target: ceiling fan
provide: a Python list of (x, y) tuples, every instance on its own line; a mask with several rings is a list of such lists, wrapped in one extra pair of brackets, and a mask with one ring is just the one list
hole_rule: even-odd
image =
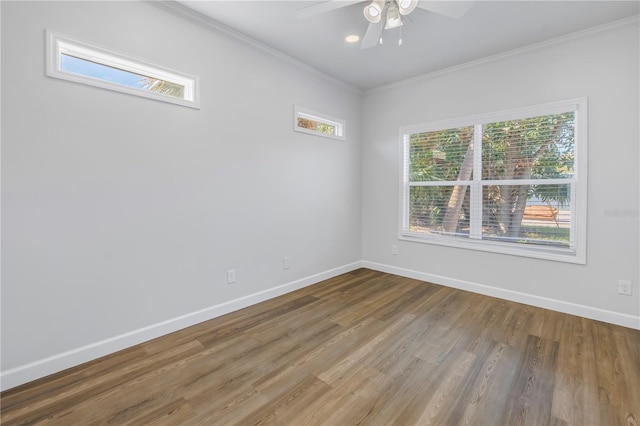
[[(454, 0), (445, 1), (395, 0), (371, 0), (369, 4), (364, 7), (363, 12), (364, 16), (369, 23), (367, 30), (360, 45), (361, 50), (373, 47), (380, 43), (383, 30), (401, 27), (403, 25), (402, 18), (414, 11), (416, 7), (453, 18), (461, 18), (473, 4), (473, 0), (464, 1)], [(313, 16), (362, 2), (364, 0), (327, 0), (320, 3), (295, 10), (296, 17), (303, 18)], [(401, 37), (398, 44), (402, 44)]]

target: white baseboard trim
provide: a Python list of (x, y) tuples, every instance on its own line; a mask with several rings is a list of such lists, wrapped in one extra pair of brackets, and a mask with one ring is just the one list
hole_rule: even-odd
[(361, 268), (361, 262), (354, 262), (291, 282), (229, 301), (145, 327), (107, 339), (61, 353), (4, 371), (0, 372), (0, 389), (3, 391), (98, 358), (176, 331), (226, 314), (325, 280)]
[(556, 311), (640, 330), (640, 317), (563, 301), (504, 289), (438, 275), (367, 261), (362, 261), (362, 267), (378, 271), (429, 282), (476, 293)]
[(226, 314), (357, 269), (361, 267), (437, 284), (485, 295), (592, 319), (635, 329), (640, 329), (640, 317), (523, 293), (433, 274), (367, 261), (360, 261), (345, 265), (262, 291), (216, 305), (159, 323), (55, 355), (4, 371), (0, 372), (0, 390), (6, 390), (46, 376), (173, 332)]

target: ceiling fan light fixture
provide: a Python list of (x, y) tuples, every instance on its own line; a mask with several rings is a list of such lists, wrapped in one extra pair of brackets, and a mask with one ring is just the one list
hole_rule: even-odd
[(403, 25), (400, 14), (398, 8), (394, 4), (388, 8), (387, 15), (386, 23), (384, 29), (398, 28)]
[(371, 23), (377, 23), (381, 21), (383, 11), (385, 4), (385, 0), (373, 0), (370, 4), (365, 7), (363, 11), (365, 18)]
[(410, 14), (416, 7), (418, 3), (418, 0), (396, 0), (396, 1), (398, 8), (400, 14), (404, 16)]

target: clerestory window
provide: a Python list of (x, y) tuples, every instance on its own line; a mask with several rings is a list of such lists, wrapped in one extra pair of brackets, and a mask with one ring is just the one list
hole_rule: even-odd
[(111, 90), (182, 105), (194, 108), (199, 108), (198, 86), (198, 78), (145, 62), (141, 60), (92, 45), (48, 30), (47, 35), (47, 75), (57, 78)]
[(585, 264), (586, 243), (586, 98), (534, 107), (401, 128), (403, 159), (400, 239)]
[(345, 140), (345, 122), (344, 120), (313, 111), (307, 109), (296, 105), (294, 108), (294, 130), (305, 133), (336, 139)]

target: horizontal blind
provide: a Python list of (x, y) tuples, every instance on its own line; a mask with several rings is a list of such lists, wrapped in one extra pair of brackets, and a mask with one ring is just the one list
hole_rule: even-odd
[(406, 145), (404, 170), (407, 171), (406, 179), (408, 183), (408, 218), (405, 222), (405, 231), (436, 235), (449, 234), (468, 235), (469, 231), (470, 208), (469, 185), (473, 177), (473, 142), (474, 126), (463, 127), (411, 134), (405, 141)]
[(474, 212), (482, 216), (482, 239), (493, 240), (522, 244), (571, 248), (571, 189), (574, 172), (575, 115), (573, 111), (485, 124), (482, 139), (482, 205)]
[(482, 179), (492, 180), (565, 178), (573, 174), (574, 162), (574, 112), (562, 113), (530, 118), (485, 124), (482, 140), (483, 149), (482, 154)]
[(513, 243), (539, 247), (573, 248), (572, 226), (573, 198), (575, 179), (575, 109), (570, 107), (565, 111), (557, 110), (552, 114), (483, 123), (470, 126), (411, 133), (404, 136), (404, 213), (402, 233), (437, 238), (443, 236), (481, 239), (487, 242)]

